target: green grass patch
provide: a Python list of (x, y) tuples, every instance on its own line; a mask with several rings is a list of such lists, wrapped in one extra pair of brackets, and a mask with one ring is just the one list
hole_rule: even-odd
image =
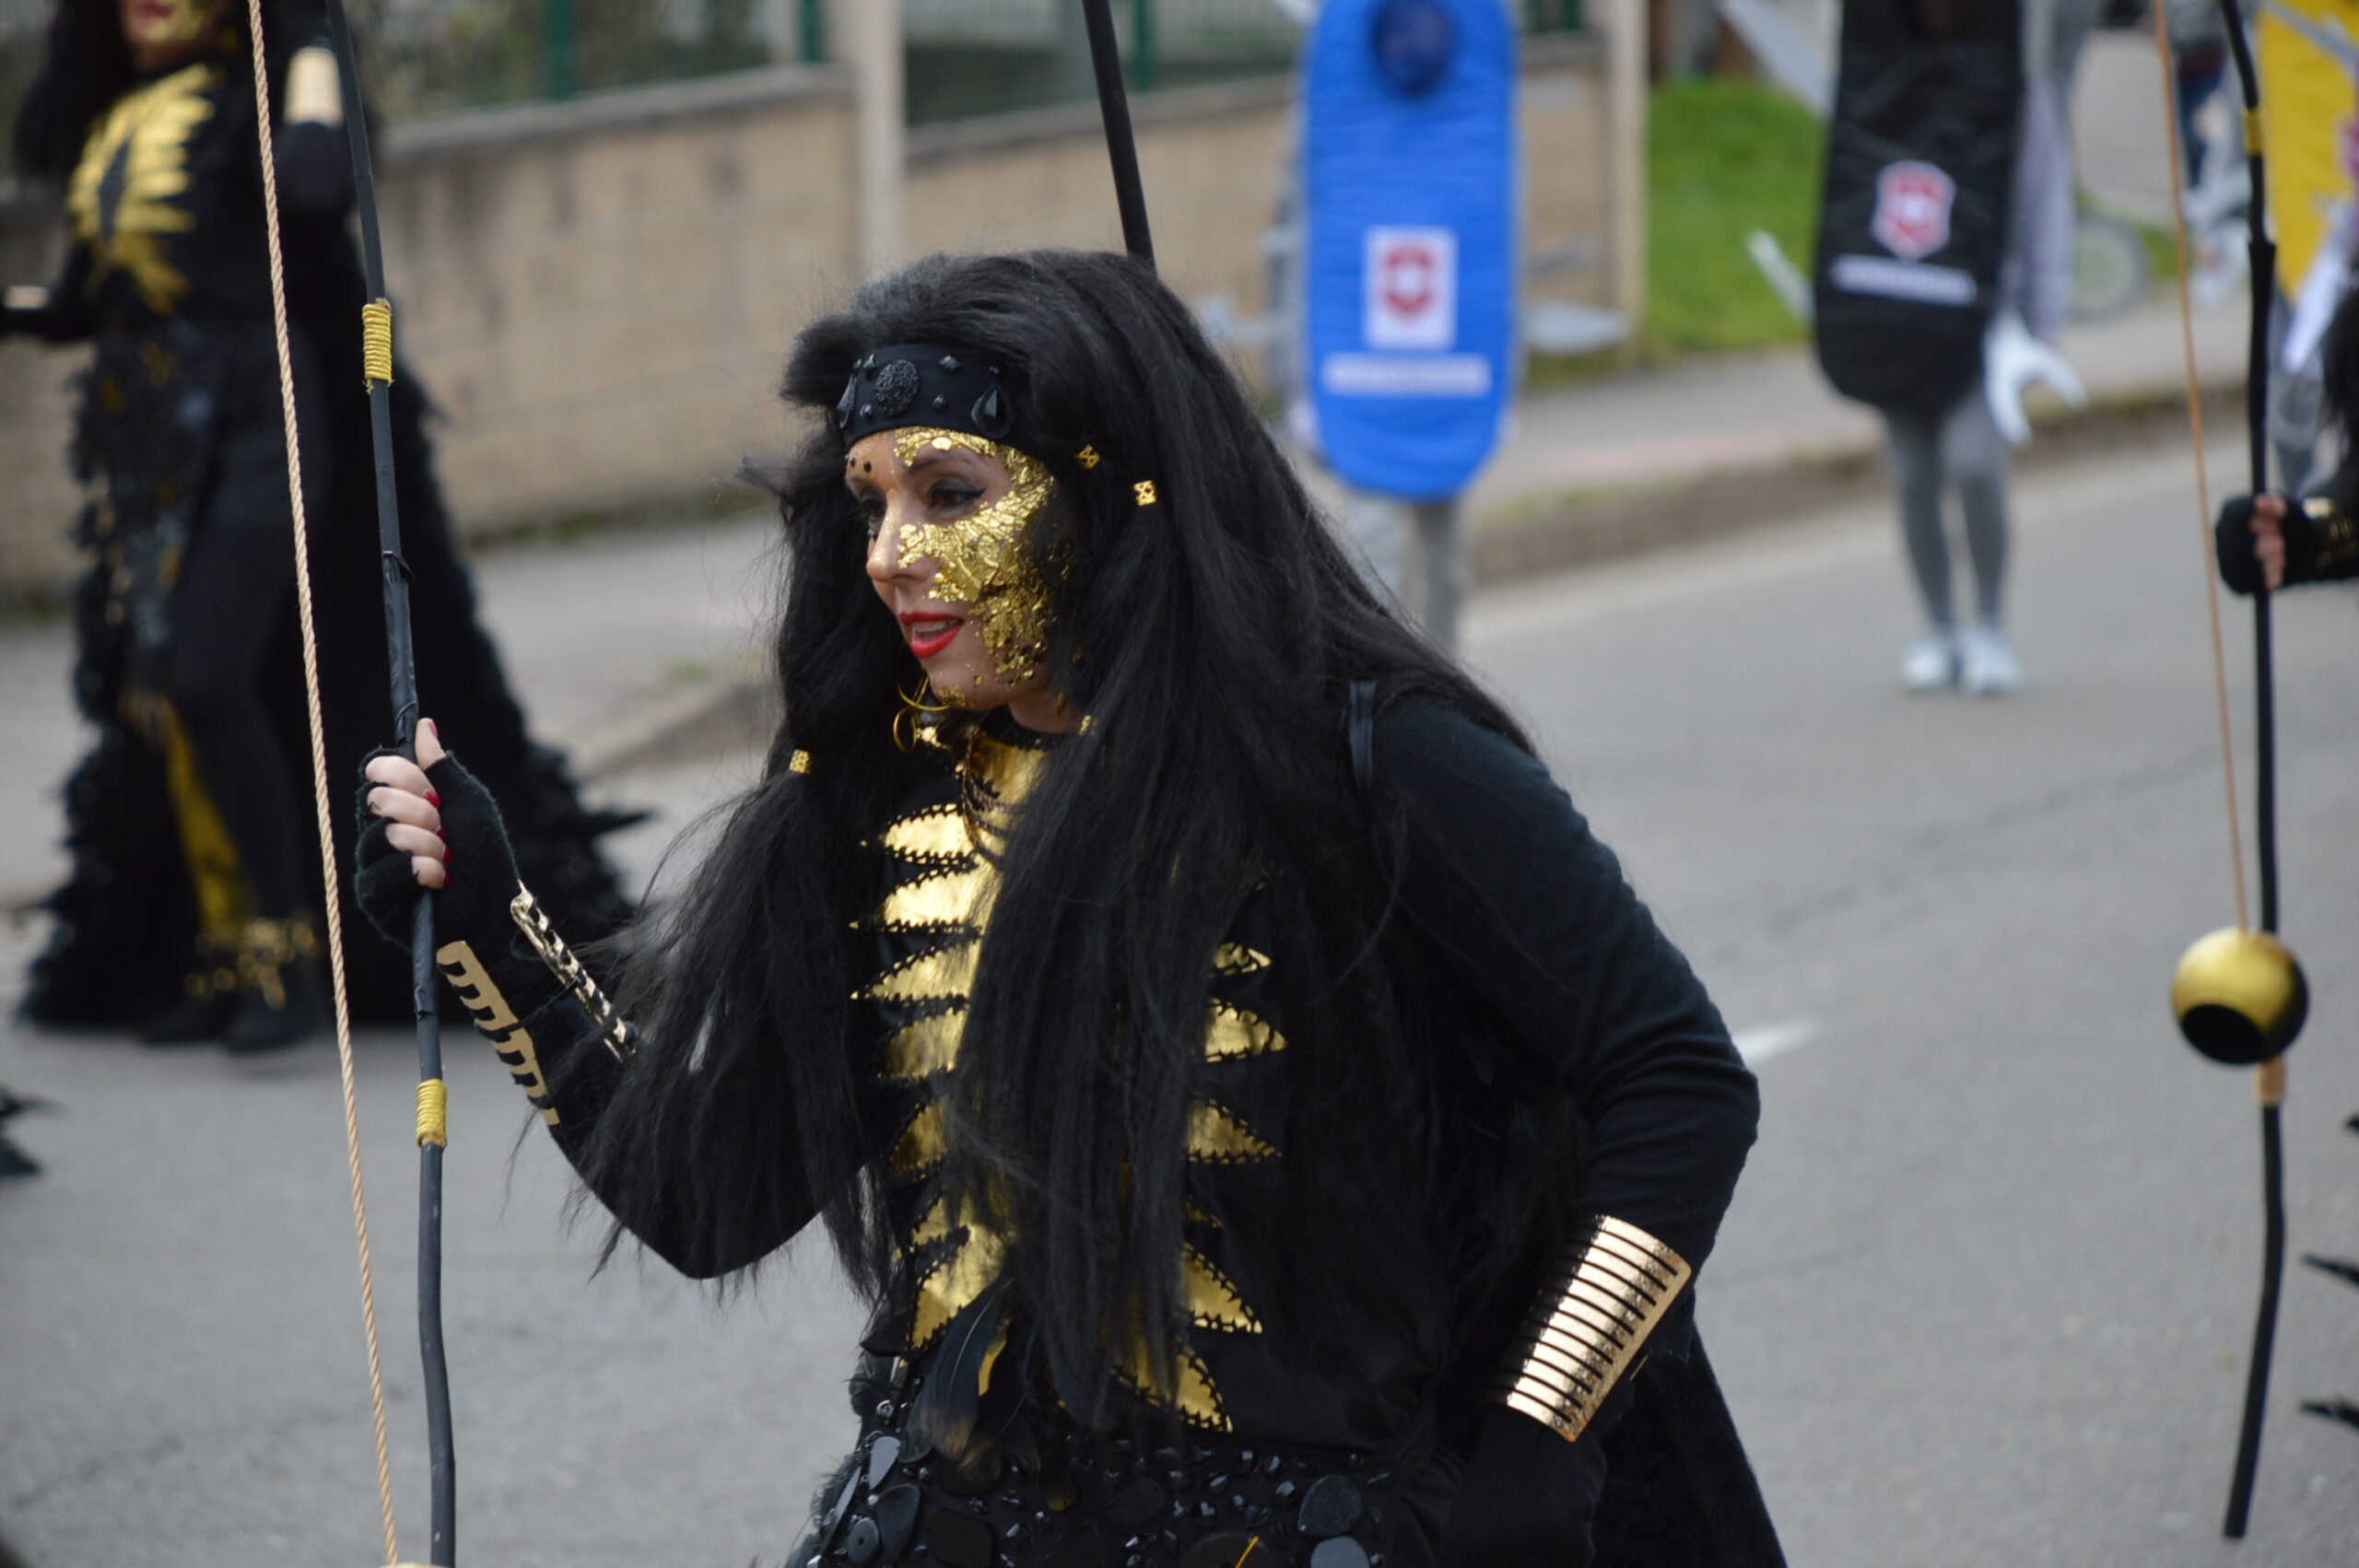
[(1813, 250), (1824, 157), (1824, 128), (1807, 109), (1770, 87), (1754, 82), (1705, 78), (1661, 83), (1650, 94), (1649, 122), (1648, 297), (1641, 333), (1646, 350), (1658, 354), (1745, 348), (1802, 341), (1808, 331), (1779, 300), (1744, 250), (1748, 230), (1766, 229), (1807, 275)]

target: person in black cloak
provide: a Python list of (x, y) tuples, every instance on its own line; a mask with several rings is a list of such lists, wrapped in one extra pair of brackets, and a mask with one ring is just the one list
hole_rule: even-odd
[(2324, 336), (2318, 360), (2325, 410), (2338, 427), (2341, 440), (2341, 458), (2332, 473), (2297, 496), (2275, 492), (2233, 496), (2224, 502), (2215, 527), (2215, 549), (2223, 582), (2236, 593), (2248, 596), (2264, 587), (2271, 593), (2288, 586), (2359, 578), (2359, 293), (2351, 293), (2338, 306)]
[[(49, 900), (56, 929), (32, 972), (25, 1012), (44, 1025), (137, 1025), (156, 1043), (221, 1039), (234, 1051), (289, 1046), (325, 1022), (316, 912), (321, 901), (293, 591), (295, 565), (246, 10), (225, 0), (62, 0), (15, 129), (19, 168), (64, 187), (73, 240), (62, 275), (49, 289), (11, 289), (0, 333), (95, 346), (82, 386), (73, 461), (92, 492), (76, 534), (91, 563), (78, 591), (76, 700), (99, 736), (65, 790), (72, 878)], [(267, 0), (264, 21), (288, 272), (289, 324), (313, 581), (322, 604), (376, 607), (381, 599), (358, 316), (363, 289), (346, 223), (353, 196), (336, 64), (312, 0)], [(404, 368), (393, 384), (395, 459), (418, 625), (420, 688), (446, 720), (464, 723), (483, 776), (500, 780), (520, 858), (550, 883), (549, 906), (569, 931), (587, 940), (612, 930), (628, 912), (593, 838), (615, 820), (585, 813), (557, 755), (533, 744), (475, 610), (431, 474), (421, 390)], [(381, 736), (387, 663), (381, 624), (374, 613), (321, 617), (328, 759), (339, 777)], [(408, 979), (392, 954), (352, 954), (356, 1015), (383, 1022), (409, 1016)]]
[(551, 931), (504, 843), (503, 802), (430, 731), (367, 765), (358, 893), (380, 931), (404, 942), (418, 885), (439, 888), (440, 964), (616, 1228), (695, 1278), (746, 1271), (817, 1220), (874, 1311), (853, 1387), (859, 1445), (821, 1495), (792, 1564), (1374, 1566), (1778, 1563), (1777, 1539), (1692, 1324), (1692, 1291), (1756, 1130), (1757, 1089), (1704, 989), (1501, 706), (1367, 586), (1182, 303), (1132, 257), (1045, 252), (921, 261), (800, 333), (783, 390), (816, 425), (780, 488), (792, 569), (775, 652), (784, 713), (765, 768), (674, 906), (585, 962)]

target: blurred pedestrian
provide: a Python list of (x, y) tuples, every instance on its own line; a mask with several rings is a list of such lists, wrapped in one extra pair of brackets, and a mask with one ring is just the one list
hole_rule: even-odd
[[(2078, 392), (2053, 345), (2071, 310), (2075, 199), (2068, 115), (2071, 78), (2095, 7), (2087, 0), (1850, 0), (1845, 8), (1842, 75), (1831, 129), (1815, 316), (1821, 361), (1839, 391), (1875, 405), (1885, 419), (1888, 458), (1908, 564), (1928, 625), (1903, 650), (1899, 678), (1911, 693), (1957, 688), (1989, 696), (2020, 690), (2023, 670), (2002, 619), (2009, 540), (2006, 446), (2028, 434), (2019, 406), (2024, 385), (2040, 378)], [(1970, 618), (1960, 624), (1945, 506), (1956, 495), (1973, 579)]]
[(2185, 185), (2191, 190), (2203, 181), (2210, 146), (2201, 126), (2201, 115), (2222, 87), (2229, 63), (2225, 20), (2217, 0), (2155, 0), (2164, 9), (2175, 77), (2175, 99)]
[(1039, 252), (922, 261), (804, 330), (789, 360), (787, 395), (816, 426), (782, 491), (793, 567), (777, 646), (784, 718), (769, 761), (681, 903), (610, 965), (553, 942), (507, 853), (497, 796), (422, 733), (416, 764), (384, 754), (368, 765), (360, 891), (380, 930), (405, 942), (417, 885), (436, 887), (443, 968), (619, 1229), (698, 1278), (748, 1269), (820, 1216), (874, 1311), (855, 1396), (863, 1433), (792, 1562), (979, 1568), (1111, 1563), (1151, 1548), (1157, 1563), (1579, 1568), (1596, 1559), (1768, 1567), (1776, 1539), (1693, 1328), (1685, 1281), (1707, 1257), (1755, 1131), (1758, 1093), (1703, 989), (1497, 703), (1361, 579), (1183, 303), (1131, 257)]
[[(76, 532), (90, 564), (78, 593), (76, 698), (99, 738), (66, 790), (72, 879), (51, 901), (54, 939), (34, 966), (26, 1012), (45, 1024), (135, 1024), (158, 1044), (219, 1039), (236, 1052), (291, 1046), (325, 1021), (308, 752), (292, 614), (295, 563), (247, 12), (229, 0), (61, 0), (15, 129), (19, 170), (64, 187), (73, 244), (52, 287), (10, 289), (0, 333), (95, 346), (80, 395), (73, 461), (93, 495)], [(330, 688), (328, 757), (340, 769), (382, 734), (385, 653), (358, 325), (361, 288), (346, 223), (353, 196), (339, 74), (316, 0), (267, 0), (264, 9), (302, 470)], [(420, 420), (424, 398), (404, 369), (392, 390), (405, 545), (423, 620), (421, 686), (447, 716), (462, 705), (482, 724), (474, 755), (513, 786), (520, 847), (551, 873), (554, 903), (585, 937), (610, 930), (624, 910), (557, 757), (530, 749), (447, 533)], [(371, 954), (354, 971), (355, 1000), (366, 1017), (406, 1017), (408, 985), (400, 966)]]

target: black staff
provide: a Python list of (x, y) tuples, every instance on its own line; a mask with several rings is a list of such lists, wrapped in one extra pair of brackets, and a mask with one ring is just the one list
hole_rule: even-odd
[(1109, 0), (1084, 0), (1083, 8), (1126, 251), (1153, 267), (1155, 260), (1126, 91)]
[[(327, 18), (339, 66), (361, 233), (365, 290), (370, 301), (363, 310), (367, 393), (370, 413), (394, 744), (414, 762), (418, 704), (408, 592), (408, 568), (403, 557), (390, 404), (393, 361), (391, 308), (385, 295), (381, 228), (356, 52), (343, 0), (326, 0)], [(433, 963), (435, 921), (433, 895), (421, 889), (411, 942), (413, 994), (419, 1062), (419, 1228), (417, 1252), (417, 1314), (425, 1393), (430, 1472), (431, 1532), (428, 1562), (440, 1568), (455, 1563), (455, 1461), (440, 1294), (444, 1124), (444, 1092)]]
[[(2184, 1034), (2199, 1051), (2217, 1061), (2254, 1067), (2260, 1115), (2264, 1224), (2262, 1270), (2236, 1460), (2223, 1528), (2229, 1539), (2245, 1535), (2257, 1470), (2278, 1315), (2285, 1249), (2282, 1120), (2285, 1052), (2297, 1035), (2306, 1012), (2306, 985), (2297, 962), (2275, 936), (2279, 918), (2272, 645), (2270, 593), (2264, 581), (2254, 591), (2256, 706), (2256, 850), (2259, 902), (2258, 927), (2236, 926), (2209, 934), (2188, 951), (2174, 977), (2173, 1000)], [(2247, 214), (2251, 305), (2246, 396), (2252, 494), (2267, 488), (2269, 337), (2276, 249), (2267, 231), (2266, 187), (2258, 76), (2237, 0), (2220, 0), (2242, 97), (2250, 195)], [(2237, 896), (2242, 914), (2243, 886), (2239, 869)]]

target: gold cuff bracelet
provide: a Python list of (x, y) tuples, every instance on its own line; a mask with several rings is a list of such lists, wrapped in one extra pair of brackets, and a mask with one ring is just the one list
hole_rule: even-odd
[(1493, 1389), (1493, 1399), (1552, 1428), (1568, 1441), (1579, 1436), (1618, 1381), (1626, 1375), (1648, 1339), (1693, 1274), (1691, 1268), (1670, 1248), (1637, 1226), (1602, 1214), (1580, 1221), (1564, 1263), (1524, 1326)]

